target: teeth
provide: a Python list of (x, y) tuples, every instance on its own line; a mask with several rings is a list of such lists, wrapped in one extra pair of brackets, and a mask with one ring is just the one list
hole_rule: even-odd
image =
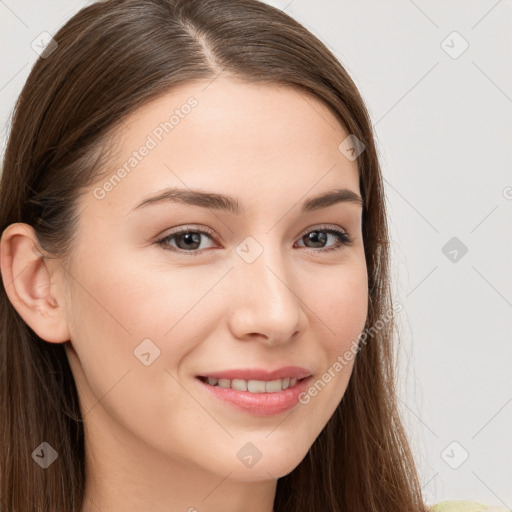
[(253, 393), (262, 393), (266, 392), (266, 381), (250, 380), (248, 382), (247, 380), (247, 385), (248, 391), (249, 391)]
[(230, 380), (226, 379), (219, 379), (218, 382), (218, 386), (221, 387), (226, 388), (230, 387)]
[(248, 391), (254, 393), (273, 393), (281, 391), (293, 386), (297, 383), (297, 378), (291, 378), (279, 379), (271, 381), (267, 381), (234, 379), (230, 381), (229, 379), (217, 379), (208, 377), (207, 380), (208, 384), (225, 388), (230, 388), (237, 391)]
[(265, 392), (270, 393), (272, 393), (282, 391), (282, 380), (278, 379), (279, 380), (269, 381), (265, 383)]
[(240, 379), (233, 379), (231, 382), (231, 389), (233, 389), (239, 391), (247, 391), (247, 387), (248, 385), (247, 381)]

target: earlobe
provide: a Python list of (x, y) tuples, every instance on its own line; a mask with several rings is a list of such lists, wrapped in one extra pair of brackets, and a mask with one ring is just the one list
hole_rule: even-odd
[(69, 332), (66, 322), (63, 305), (64, 296), (60, 293), (62, 289), (60, 281), (52, 283), (49, 269), (37, 240), (33, 227), (24, 223), (15, 223), (10, 225), (3, 231), (0, 241), (0, 267), (4, 287), (10, 301), (19, 314), (38, 336), (46, 341), (54, 343), (61, 343), (69, 340)]

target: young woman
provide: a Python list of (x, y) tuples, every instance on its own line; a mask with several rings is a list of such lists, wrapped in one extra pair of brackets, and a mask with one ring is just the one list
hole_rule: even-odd
[(0, 507), (2, 511), (302, 512), (306, 511), (425, 512), (420, 483), (395, 400), (393, 318), (400, 306), (392, 303), (388, 271), (388, 235), (382, 183), (368, 112), (351, 78), (322, 42), (286, 14), (256, 0), (105, 0), (81, 9), (51, 40), (33, 68), (16, 105), (4, 161), (0, 192), (1, 269), (3, 285), (0, 308)]

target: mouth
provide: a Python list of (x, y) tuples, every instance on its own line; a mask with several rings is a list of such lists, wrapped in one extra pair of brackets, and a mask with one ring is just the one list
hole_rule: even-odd
[(298, 379), (298, 378), (289, 377), (281, 379), (270, 380), (258, 380), (252, 379), (248, 380), (244, 379), (229, 379), (215, 378), (204, 376), (198, 376), (197, 378), (202, 382), (213, 387), (227, 388), (236, 391), (255, 393), (278, 393), (287, 389), (295, 388), (298, 384), (311, 377), (312, 375)]
[(310, 375), (302, 378), (286, 378), (267, 381), (215, 378), (197, 375), (196, 379), (209, 397), (220, 402), (252, 416), (268, 417), (278, 415), (295, 408), (300, 400), (301, 395), (305, 392), (314, 376)]

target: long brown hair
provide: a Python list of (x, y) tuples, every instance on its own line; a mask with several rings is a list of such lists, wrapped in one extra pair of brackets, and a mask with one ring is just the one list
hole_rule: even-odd
[[(195, 80), (212, 80), (220, 73), (249, 82), (285, 84), (313, 94), (329, 107), (346, 130), (357, 137), (366, 147), (357, 160), (361, 193), (365, 203), (362, 228), (369, 282), (367, 328), (373, 331), (358, 347), (352, 374), (343, 399), (301, 463), (292, 471), (278, 480), (274, 508), (275, 512), (426, 512), (417, 471), (398, 409), (395, 391), (394, 330), (388, 266), (388, 233), (382, 180), (369, 115), (353, 81), (329, 49), (299, 23), (281, 11), (256, 0), (103, 0), (80, 10), (53, 36), (57, 44), (50, 44), (36, 62), (17, 101), (3, 163), (0, 196), (0, 231), (18, 221), (34, 227), (42, 249), (51, 257), (68, 258), (76, 241), (77, 197), (100, 176), (115, 141), (114, 134), (126, 115), (177, 85)], [(80, 511), (84, 501), (85, 476), (84, 431), (77, 392), (63, 344), (45, 342), (23, 321), (7, 297), (5, 280), (0, 296), (0, 506), (1, 512), (55, 511)], [(43, 471), (30, 455), (45, 440), (59, 453), (57, 460)]]

